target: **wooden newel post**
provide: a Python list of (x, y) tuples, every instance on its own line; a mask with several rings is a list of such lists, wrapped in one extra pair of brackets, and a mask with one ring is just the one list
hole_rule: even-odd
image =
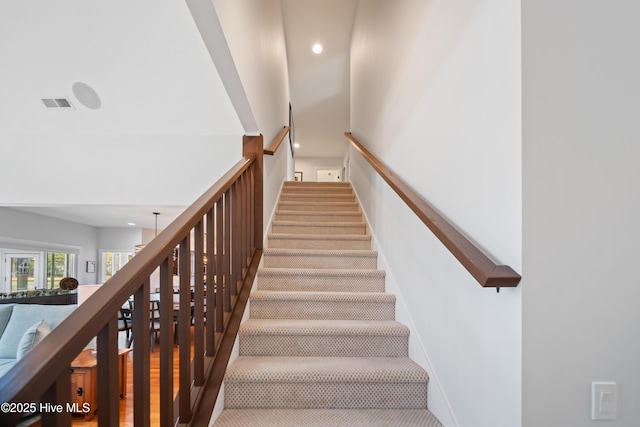
[(261, 134), (257, 136), (248, 136), (246, 134), (243, 138), (243, 156), (248, 157), (255, 153), (256, 157), (253, 171), (254, 195), (254, 229), (253, 244), (256, 249), (263, 249), (263, 187), (264, 165), (263, 159), (264, 155), (263, 137)]

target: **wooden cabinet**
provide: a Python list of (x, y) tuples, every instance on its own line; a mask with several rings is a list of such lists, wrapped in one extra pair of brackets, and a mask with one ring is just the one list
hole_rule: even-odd
[[(83, 413), (88, 421), (93, 418), (97, 409), (97, 360), (96, 356), (90, 348), (81, 352), (71, 364), (72, 371), (71, 376), (71, 402), (73, 406), (79, 413)], [(127, 356), (131, 349), (119, 349), (119, 366), (118, 373), (120, 398), (126, 396), (127, 374)]]

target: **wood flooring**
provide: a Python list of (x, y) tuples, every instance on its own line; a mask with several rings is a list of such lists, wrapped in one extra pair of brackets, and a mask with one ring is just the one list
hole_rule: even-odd
[[(156, 426), (160, 424), (159, 415), (159, 387), (157, 386), (159, 379), (159, 370), (160, 354), (158, 346), (156, 346), (156, 351), (150, 355), (150, 380), (151, 384), (150, 411), (150, 420), (151, 426)], [(133, 427), (133, 376), (132, 372), (133, 364), (133, 351), (127, 355), (128, 358), (126, 396), (120, 400), (120, 426)], [(73, 415), (72, 424), (73, 427), (98, 427), (98, 417), (96, 412), (96, 416), (90, 420), (86, 420), (82, 414)], [(178, 346), (174, 346), (174, 396), (177, 391), (179, 370), (178, 372)], [(32, 422), (21, 424), (30, 427), (41, 427), (42, 425), (38, 419), (34, 419)]]

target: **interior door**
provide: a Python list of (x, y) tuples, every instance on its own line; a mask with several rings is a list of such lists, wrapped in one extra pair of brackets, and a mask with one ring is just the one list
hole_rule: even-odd
[(36, 252), (28, 252), (10, 253), (8, 252), (4, 254), (4, 280), (3, 287), (5, 292), (11, 292), (31, 290), (39, 288), (39, 280), (38, 273), (41, 254)]
[(336, 182), (341, 181), (340, 174), (341, 176), (341, 169), (318, 169), (316, 173), (316, 180), (319, 182)]

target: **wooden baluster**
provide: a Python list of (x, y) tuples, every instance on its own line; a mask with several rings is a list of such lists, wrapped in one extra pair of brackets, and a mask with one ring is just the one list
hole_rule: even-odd
[(147, 279), (138, 289), (134, 294), (134, 298), (132, 316), (132, 331), (135, 342), (135, 349), (133, 353), (134, 402), (134, 425), (146, 427), (150, 426), (150, 372), (149, 368), (150, 346), (149, 335), (150, 337), (150, 311), (149, 313), (150, 299), (149, 294), (150, 284)]
[(223, 198), (221, 197), (216, 203), (216, 274), (215, 317), (215, 331), (219, 333), (223, 332), (223, 316), (224, 312), (223, 307), (224, 283), (225, 278), (224, 262), (225, 258), (224, 253), (224, 213)]
[(214, 279), (216, 270), (217, 259), (214, 248), (214, 216), (212, 207), (207, 213), (207, 225), (206, 238), (207, 256), (208, 260), (206, 270), (206, 286), (207, 290), (206, 297), (206, 332), (207, 336), (206, 345), (206, 357), (212, 357), (215, 351), (215, 284)]
[(98, 388), (97, 392), (98, 408), (98, 423), (101, 427), (106, 426), (117, 427), (119, 424), (119, 376), (113, 374), (118, 372), (118, 325), (117, 314), (114, 314), (107, 324), (100, 330), (97, 336), (97, 380)]
[(40, 404), (63, 405), (65, 409), (61, 412), (51, 411), (42, 411), (40, 423), (44, 426), (71, 426), (72, 417), (70, 412), (67, 411), (66, 404), (71, 401), (71, 368), (64, 370), (52, 385), (43, 394), (41, 401), (37, 406), (39, 408)]
[(189, 422), (191, 418), (190, 397), (191, 374), (190, 363), (190, 318), (191, 296), (190, 289), (191, 265), (190, 234), (187, 234), (180, 243), (179, 262), (179, 278), (180, 284), (178, 322), (179, 368), (179, 393), (178, 397), (179, 407), (179, 423), (185, 423)]
[(194, 382), (195, 386), (201, 386), (204, 382), (204, 275), (203, 267), (204, 247), (204, 231), (203, 222), (199, 221), (194, 229), (195, 248), (194, 273), (193, 315), (194, 325), (194, 354), (193, 358), (194, 372)]
[(231, 194), (229, 189), (225, 193), (225, 200), (224, 205), (225, 209), (224, 218), (224, 229), (225, 227), (224, 238), (225, 242), (224, 249), (224, 272), (225, 276), (224, 285), (224, 312), (228, 314), (231, 310), (231, 301), (230, 284), (232, 281), (231, 258)]
[[(173, 376), (174, 366), (173, 362), (174, 328), (175, 327), (174, 318), (173, 295), (174, 295), (173, 282), (173, 257), (171, 255), (160, 264), (160, 331), (161, 335), (160, 342), (160, 364), (159, 368), (160, 378), (160, 423), (162, 427), (169, 427), (174, 425), (173, 399), (174, 400), (173, 392), (174, 380)], [(146, 342), (150, 341), (146, 338)]]
[(232, 296), (237, 296), (237, 283), (240, 279), (239, 265), (239, 260), (241, 256), (240, 249), (240, 223), (241, 219), (239, 205), (240, 198), (239, 195), (239, 185), (237, 180), (231, 187), (232, 198), (231, 217), (232, 227), (231, 246), (232, 275), (230, 285), (230, 292)]

